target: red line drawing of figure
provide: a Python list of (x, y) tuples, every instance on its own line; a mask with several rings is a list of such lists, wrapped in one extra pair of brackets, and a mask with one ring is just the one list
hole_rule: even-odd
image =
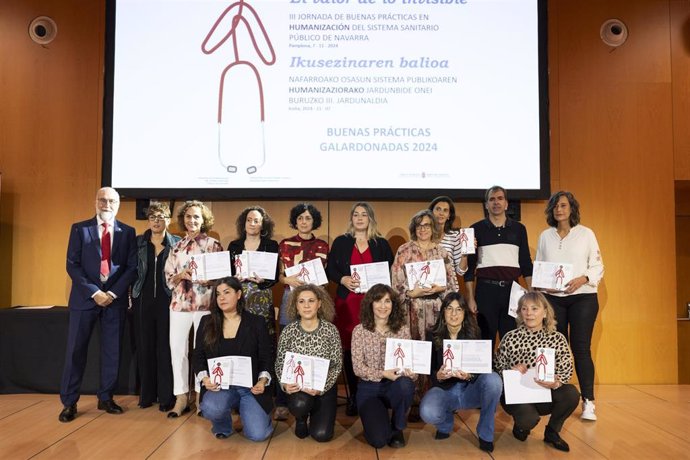
[(304, 378), (305, 372), (301, 364), (301, 361), (297, 361), (297, 365), (294, 370), (293, 372), (295, 375), (295, 384), (299, 383), (301, 389), (304, 385)]
[(420, 279), (420, 284), (425, 285), (426, 285), (429, 276), (431, 271), (430, 262), (431, 261), (427, 261), (425, 265), (424, 264), (420, 270), (421, 274)]
[(447, 344), (447, 348), (444, 352), (443, 354), (444, 362), (444, 367), (447, 369), (451, 370), (452, 368), (453, 361), (454, 357), (454, 354), (452, 350), (451, 344)]
[(537, 357), (536, 361), (537, 367), (537, 378), (540, 380), (545, 380), (546, 376), (546, 366), (548, 362), (544, 354), (544, 348), (540, 348), (540, 353)]
[(194, 256), (191, 256), (190, 263), (189, 261), (188, 268), (191, 269), (191, 276), (193, 281), (195, 281), (198, 279), (198, 275), (197, 271), (198, 265), (196, 261), (195, 260)]
[(224, 373), (221, 367), (221, 363), (217, 361), (216, 365), (213, 370), (212, 373), (214, 376), (213, 380), (214, 384), (216, 384), (220, 385), (222, 381), (222, 377)]
[(298, 273), (298, 277), (300, 277), (304, 283), (308, 284), (309, 282), (310, 284), (310, 273), (308, 269), (305, 265), (302, 265), (301, 268), (300, 272)]
[[(209, 55), (213, 53), (225, 43), (228, 39), (232, 38), (233, 59), (224, 69), (221, 74), (219, 88), (217, 121), (218, 125), (218, 156), (222, 166), (230, 173), (236, 173), (238, 168), (235, 164), (226, 166), (222, 159), (221, 150), (221, 128), (223, 121), (223, 99), (225, 88), (225, 82), (228, 72), (235, 67), (246, 66), (253, 72), (258, 88), (261, 130), (261, 139), (262, 161), (258, 166), (254, 165), (247, 167), (247, 174), (254, 174), (265, 162), (265, 141), (263, 129), (265, 120), (263, 83), (257, 67), (251, 62), (240, 57), (240, 49), (238, 37), (239, 26), (243, 25), (250, 40), (254, 50), (265, 66), (272, 66), (276, 61), (276, 55), (269, 37), (261, 19), (255, 9), (245, 0), (240, 0), (234, 2), (223, 11), (212, 26), (202, 43), (201, 48), (203, 53)], [(209, 41), (223, 22), (226, 16), (231, 16), (230, 28), (214, 46), (209, 45)], [(268, 48), (268, 53), (264, 52), (258, 42), (254, 30), (257, 26), (260, 30), (259, 38), (263, 39), (262, 44)], [(244, 94), (244, 87), (238, 91)], [(246, 152), (238, 152), (238, 154), (246, 154)], [(237, 107), (233, 106), (233, 110), (237, 110)]]
[(554, 272), (555, 282), (555, 288), (558, 289), (562, 289), (565, 275), (563, 268), (563, 265), (559, 265), (559, 267), (555, 273)]
[[(395, 361), (396, 367), (400, 368), (401, 370), (404, 366), (404, 362), (405, 354), (402, 348), (401, 347), (401, 343), (398, 343), (393, 355), (396, 359)], [(400, 364), (398, 366), (398, 362), (399, 360)]]
[(238, 278), (242, 278), (242, 266), (243, 266), (240, 255), (236, 255), (234, 263), (235, 267), (235, 273)]
[(412, 290), (413, 289), (417, 287), (417, 282), (418, 284), (419, 278), (417, 272), (414, 267), (415, 266), (411, 264), (409, 274), (410, 280), (409, 287), (410, 285)]
[(461, 231), (459, 237), (461, 253), (465, 254), (466, 252), (467, 254), (468, 237), (466, 233), (465, 234), (465, 229), (461, 229)]
[(294, 370), (295, 366), (295, 364), (294, 355), (291, 355), (289, 360), (287, 363), (287, 369), (288, 375), (292, 374)]
[[(352, 281), (359, 282), (361, 281), (361, 278), (358, 272), (356, 267), (352, 268), (352, 273), (351, 277)], [(360, 293), (361, 292), (361, 288), (359, 285), (355, 290), (356, 293)]]

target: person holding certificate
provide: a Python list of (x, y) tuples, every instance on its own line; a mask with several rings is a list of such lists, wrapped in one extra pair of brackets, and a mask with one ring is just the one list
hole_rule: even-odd
[(171, 292), (165, 281), (164, 267), (171, 249), (180, 240), (179, 236), (170, 234), (167, 230), (171, 215), (170, 209), (165, 203), (151, 202), (147, 210), (149, 229), (137, 237), (138, 269), (138, 276), (132, 288), (134, 323), (134, 331), (137, 353), (137, 360), (140, 383), (139, 407), (144, 408), (149, 407), (158, 400), (160, 412), (169, 412), (175, 404), (169, 333)]
[(456, 292), (450, 292), (443, 300), (439, 317), (432, 331), (427, 332), (426, 340), (433, 343), (431, 367), (432, 371), (431, 378), (433, 386), (424, 396), (420, 405), (420, 415), (425, 422), (435, 425), (437, 429), (435, 439), (439, 440), (448, 438), (453, 429), (456, 410), (481, 408), (477, 428), (480, 450), (493, 452), (494, 426), (495, 412), (502, 393), (502, 381), (497, 373), (472, 374), (459, 370), (453, 370), (453, 366), (446, 366), (447, 352), (443, 346), (444, 339), (453, 340), (481, 340), (481, 331), (474, 316), (462, 295)]
[[(238, 257), (245, 251), (255, 251), (279, 253), (278, 243), (272, 239), (274, 227), (274, 222), (266, 211), (261, 206), (251, 206), (244, 209), (236, 221), (236, 230), (239, 238), (231, 242), (228, 249), (231, 255), (233, 275), (239, 276), (237, 262)], [(249, 273), (249, 277), (242, 279), (242, 284), (246, 307), (248, 311), (263, 317), (266, 321), (266, 325), (272, 337), (275, 333), (275, 316), (273, 304), (272, 288), (278, 280), (278, 266), (276, 263), (275, 274), (272, 280), (263, 279), (254, 273)]]
[[(228, 438), (233, 432), (231, 411), (237, 409), (243, 425), (243, 433), (250, 440), (259, 442), (268, 438), (273, 430), (270, 414), (273, 407), (272, 396), (269, 387), (271, 381), (272, 355), (272, 343), (266, 327), (264, 319), (245, 310), (241, 284), (235, 277), (227, 277), (216, 282), (210, 314), (202, 318), (196, 337), (193, 366), (197, 380), (201, 382), (206, 390), (201, 405), (204, 416), (212, 422), (212, 433), (219, 439)], [(243, 371), (251, 373), (251, 388), (243, 386), (231, 381), (227, 388), (222, 387), (216, 376), (224, 372), (217, 372), (213, 379), (209, 374), (209, 360), (214, 358), (240, 356), (251, 358), (251, 368)], [(233, 370), (233, 376), (238, 373)]]
[(502, 400), (504, 410), (514, 418), (513, 436), (517, 439), (525, 442), (531, 430), (539, 423), (541, 415), (551, 414), (544, 435), (544, 441), (561, 451), (569, 451), (569, 445), (558, 435), (565, 421), (578, 405), (579, 394), (574, 385), (568, 383), (573, 374), (573, 364), (567, 340), (561, 333), (557, 331), (554, 310), (541, 292), (531, 291), (522, 296), (518, 303), (517, 328), (507, 333), (501, 340), (494, 364), (494, 370), (499, 373), (505, 370), (514, 370), (524, 374), (531, 368), (536, 366), (537, 348), (550, 348), (555, 350), (554, 382), (533, 379), (538, 386), (551, 390), (551, 403), (507, 404)]
[[(462, 252), (460, 238), (460, 232), (453, 226), (456, 216), (456, 211), (453, 201), (448, 196), (440, 196), (433, 199), (429, 206), (437, 223), (442, 230), (443, 234), (440, 244), (447, 251), (451, 258), (456, 275), (463, 276), (467, 271), (468, 265), (467, 257)], [(469, 244), (475, 244), (472, 240)]]
[[(279, 323), (281, 328), (288, 324), (287, 307), (290, 289), (300, 285), (305, 284), (298, 274), (290, 276), (285, 275), (285, 269), (292, 267), (302, 262), (319, 259), (326, 268), (329, 246), (326, 241), (316, 238), (312, 232), (316, 230), (321, 226), (322, 218), (320, 211), (310, 203), (299, 203), (291, 209), (289, 220), (291, 228), (297, 230), (297, 234), (292, 237), (282, 240), (279, 244), (279, 252), (280, 274), (279, 281), (285, 285), (285, 291), (281, 302), (279, 314)], [(279, 390), (276, 399), (276, 407), (274, 418), (281, 421), (287, 420), (288, 411), (286, 395)]]
[[(212, 292), (210, 285), (206, 280), (193, 280), (193, 255), (223, 251), (221, 244), (206, 233), (214, 224), (213, 214), (202, 202), (194, 200), (184, 203), (177, 215), (178, 226), (186, 230), (186, 235), (171, 250), (165, 265), (166, 282), (172, 293), (170, 307), (170, 344), (173, 375), (173, 390), (176, 397), (175, 407), (167, 415), (172, 418), (177, 417), (189, 411), (188, 397), (189, 383), (188, 340), (190, 329), (194, 326), (195, 334), (202, 317), (208, 314)], [(199, 390), (198, 382), (195, 386), (198, 398)]]
[[(404, 447), (405, 443), (403, 431), (407, 425), (407, 413), (412, 404), (415, 374), (407, 368), (401, 373), (396, 369), (384, 369), (387, 338), (410, 339), (409, 329), (405, 323), (406, 313), (392, 288), (382, 284), (375, 284), (366, 294), (362, 302), (360, 313), (360, 324), (355, 327), (352, 336), (352, 353), (354, 372), (359, 378), (357, 397), (357, 405), (367, 442), (375, 448), (381, 448), (387, 444), (395, 448)], [(388, 408), (392, 409), (392, 418), (388, 413)]]
[(596, 420), (594, 400), (594, 365), (591, 354), (591, 341), (595, 322), (599, 307), (597, 293), (597, 287), (603, 277), (604, 268), (598, 243), (593, 231), (580, 224), (579, 204), (571, 192), (560, 191), (553, 194), (549, 200), (545, 212), (547, 223), (551, 227), (540, 234), (535, 261), (541, 261), (572, 264), (574, 278), (564, 280), (564, 290), (548, 290), (546, 296), (555, 311), (558, 331), (569, 338), (583, 401), (581, 419), (592, 421)]
[(352, 367), (351, 348), (351, 337), (354, 327), (359, 323), (360, 307), (364, 294), (359, 291), (359, 282), (351, 276), (351, 266), (377, 262), (387, 262), (390, 267), (393, 261), (393, 255), (389, 243), (378, 231), (374, 211), (370, 204), (365, 202), (358, 202), (353, 205), (350, 212), (350, 220), (345, 234), (338, 236), (334, 241), (328, 258), (327, 273), (328, 279), (338, 285), (335, 300), (336, 318), (335, 323), (340, 333), (343, 347), (345, 374), (349, 393), (346, 410), (348, 416), (357, 415), (356, 397), (357, 389), (357, 380)]
[(288, 315), (293, 321), (283, 329), (279, 339), (275, 368), (276, 374), (282, 375), (286, 352), (296, 353), (330, 360), (323, 391), (303, 387), (299, 383), (281, 384), (283, 391), (288, 394), (288, 408), (295, 418), (295, 434), (300, 440), (309, 436), (319, 442), (329, 441), (333, 436), (337, 404), (337, 390), (336, 381), (342, 369), (342, 351), (340, 339), (337, 329), (331, 322), (335, 314), (332, 300), (324, 289), (316, 285), (308, 284), (292, 288), (288, 305)]
[[(442, 236), (436, 220), (430, 210), (426, 209), (416, 213), (412, 218), (409, 225), (411, 241), (400, 246), (396, 254), (391, 273), (392, 285), (399, 296), (407, 312), (411, 336), (415, 340), (424, 340), (427, 332), (433, 327), (438, 317), (443, 297), (449, 293), (458, 291), (458, 283), (449, 254), (439, 243)], [(411, 289), (405, 264), (442, 259), (445, 273), (445, 286), (436, 284), (425, 285), (417, 281)], [(416, 398), (418, 402), (422, 395), (427, 380), (421, 377), (417, 382)], [(419, 419), (416, 405), (411, 412), (410, 417), (411, 422)]]

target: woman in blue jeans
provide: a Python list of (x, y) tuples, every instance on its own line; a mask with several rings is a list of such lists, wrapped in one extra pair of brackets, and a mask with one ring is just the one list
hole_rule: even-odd
[(495, 413), (502, 393), (502, 380), (497, 373), (479, 374), (466, 373), (461, 370), (453, 371), (445, 367), (444, 360), (443, 340), (473, 340), (481, 338), (481, 331), (462, 294), (453, 292), (445, 296), (441, 306), (441, 313), (432, 331), (427, 334), (427, 340), (432, 342), (431, 378), (433, 386), (424, 396), (420, 404), (420, 415), (425, 422), (436, 426), (437, 430), (435, 437), (438, 440), (448, 438), (454, 426), (454, 414), (456, 410), (480, 408), (480, 416), (477, 428), (480, 450), (493, 452), (494, 426)]
[[(273, 405), (270, 387), (272, 362), (272, 344), (263, 318), (245, 311), (241, 283), (234, 277), (220, 279), (216, 284), (211, 301), (210, 314), (202, 318), (197, 334), (193, 365), (195, 375), (205, 390), (200, 406), (204, 417), (212, 421), (212, 431), (216, 438), (223, 439), (233, 434), (231, 411), (238, 408), (242, 422), (244, 436), (253, 441), (262, 441), (269, 437), (273, 430), (270, 415)], [(250, 388), (233, 385), (222, 389), (219, 380), (221, 372), (214, 372), (209, 376), (209, 359), (217, 358), (225, 356), (246, 356), (251, 358), (251, 366), (252, 382), (257, 382)]]
[[(367, 442), (375, 448), (381, 448), (387, 444), (391, 447), (398, 448), (405, 446), (403, 432), (407, 423), (407, 414), (413, 401), (415, 375), (409, 370), (385, 369), (386, 342), (388, 338), (403, 339), (410, 339), (410, 332), (406, 322), (405, 310), (392, 287), (377, 283), (369, 289), (362, 301), (360, 311), (360, 323), (354, 329), (352, 335), (352, 358), (354, 372), (359, 379), (357, 395), (357, 405)], [(392, 409), (392, 416), (389, 416), (388, 409)]]

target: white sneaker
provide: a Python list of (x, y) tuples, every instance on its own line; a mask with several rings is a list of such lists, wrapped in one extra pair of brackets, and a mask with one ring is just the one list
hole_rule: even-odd
[(597, 417), (595, 413), (595, 406), (594, 401), (584, 399), (582, 403), (582, 409), (581, 420), (597, 421)]

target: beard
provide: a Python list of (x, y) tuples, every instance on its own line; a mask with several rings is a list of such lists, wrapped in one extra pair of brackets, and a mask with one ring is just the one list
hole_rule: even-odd
[(104, 221), (108, 222), (115, 218), (116, 214), (116, 212), (108, 210), (109, 211), (99, 210), (98, 211), (98, 216)]

